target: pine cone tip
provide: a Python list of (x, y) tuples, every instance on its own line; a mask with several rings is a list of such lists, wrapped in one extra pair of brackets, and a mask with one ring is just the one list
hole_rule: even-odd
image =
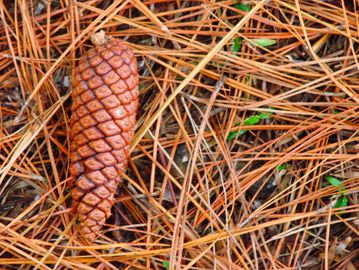
[(101, 30), (100, 31), (96, 33), (91, 36), (91, 41), (94, 45), (99, 46), (103, 45), (108, 42), (111, 38), (112, 37), (107, 36), (105, 32), (106, 31)]

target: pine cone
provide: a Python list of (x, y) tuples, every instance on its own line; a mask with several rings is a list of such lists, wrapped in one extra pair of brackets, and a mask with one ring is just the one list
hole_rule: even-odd
[(88, 51), (77, 67), (73, 83), (71, 127), (71, 157), (70, 173), (73, 179), (71, 193), (76, 211), (80, 219), (80, 233), (89, 240), (93, 241), (107, 219), (110, 215), (115, 193), (123, 172), (127, 166), (127, 161), (129, 154), (130, 142), (133, 136), (138, 106), (138, 86), (139, 82), (136, 59), (132, 51), (121, 41), (117, 39), (106, 39), (94, 48)]

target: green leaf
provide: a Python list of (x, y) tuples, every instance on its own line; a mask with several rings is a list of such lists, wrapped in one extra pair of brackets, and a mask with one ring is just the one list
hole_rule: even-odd
[(242, 135), (246, 133), (248, 131), (246, 130), (240, 130), (239, 133), (239, 135)]
[(343, 196), (340, 196), (336, 202), (336, 203), (334, 207), (334, 208), (338, 208), (345, 207), (348, 205), (348, 199), (346, 195), (341, 195)]
[(162, 262), (166, 269), (167, 270), (171, 269), (170, 268), (170, 262), (168, 261), (164, 261)]
[(248, 118), (244, 121), (245, 125), (254, 125), (258, 123), (258, 121), (259, 123), (261, 119), (258, 115), (254, 115)]
[(342, 182), (336, 178), (331, 176), (325, 176), (325, 179), (332, 185), (338, 187), (343, 184), (342, 183)]
[(235, 138), (236, 138), (239, 133), (238, 131), (233, 131), (229, 132), (229, 133), (227, 137), (227, 141), (231, 141)]
[[(244, 122), (245, 125), (254, 125), (260, 122), (261, 118), (262, 119), (268, 118), (271, 113), (265, 113), (258, 115), (254, 115), (245, 119)], [(248, 131), (246, 130), (240, 130), (238, 131), (232, 131), (228, 134), (227, 139), (227, 141), (231, 141), (232, 140), (238, 136), (245, 134)], [(236, 126), (238, 125), (237, 123)]]
[[(261, 119), (265, 119), (269, 118), (272, 113), (273, 115), (273, 112), (265, 112), (263, 113), (262, 113), (258, 115)], [(270, 108), (268, 109), (272, 109), (274, 108)]]
[(250, 6), (241, 3), (239, 3), (234, 6), (234, 7), (240, 10), (248, 12), (252, 9), (249, 7)]
[(336, 178), (332, 176), (325, 176), (325, 178), (330, 184), (339, 188), (339, 192), (344, 196), (345, 196), (345, 189), (341, 181)]
[(287, 165), (286, 164), (282, 164), (278, 166), (277, 165), (277, 170), (280, 171), (286, 170), (287, 169)]
[(227, 141), (231, 141), (237, 137), (238, 136), (240, 136), (246, 133), (248, 131), (246, 130), (241, 130), (237, 131), (232, 131), (228, 134), (227, 139)]
[(250, 39), (250, 42), (255, 45), (257, 46), (266, 47), (274, 45), (278, 42), (277, 41), (273, 39), (261, 38), (257, 39)]
[(239, 51), (241, 47), (240, 42), (241, 42), (241, 38), (239, 37), (238, 37), (234, 39), (234, 44), (232, 48), (232, 52), (237, 52)]
[(266, 119), (270, 117), (271, 113), (262, 113), (258, 115), (260, 119)]

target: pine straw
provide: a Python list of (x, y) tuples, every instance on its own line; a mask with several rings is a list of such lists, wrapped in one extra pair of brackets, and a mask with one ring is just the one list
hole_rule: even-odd
[[(287, 0), (242, 2), (252, 9), (248, 12), (238, 9), (233, 1), (173, 1), (169, 0), (129, 1), (31, 1), (1, 1), (0, 49), (1, 124), (0, 211), (0, 264), (2, 269), (286, 269), (359, 269), (358, 255), (359, 93), (359, 8), (357, 1), (309, 1)], [(78, 59), (90, 46), (89, 35), (103, 28), (109, 35), (125, 39), (135, 51), (140, 65), (141, 82), (140, 109), (129, 169), (123, 177), (116, 204), (101, 237), (93, 245), (78, 237), (75, 217), (72, 213), (67, 184), (68, 180), (70, 82)], [(250, 40), (259, 38), (274, 39), (277, 43), (269, 47), (258, 47)], [(245, 119), (263, 113), (268, 117), (253, 125), (245, 125)], [(348, 206), (341, 208), (333, 207), (343, 190), (348, 199)], [(332, 176), (342, 181), (342, 188), (331, 186), (324, 176)], [(242, 134), (229, 141), (227, 136), (241, 130)], [(235, 41), (240, 43), (239, 52), (234, 49)]]

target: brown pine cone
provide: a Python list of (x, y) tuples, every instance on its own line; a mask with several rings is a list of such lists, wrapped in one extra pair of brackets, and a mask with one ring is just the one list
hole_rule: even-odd
[(107, 219), (110, 215), (116, 189), (120, 181), (121, 176), (127, 165), (130, 142), (133, 136), (138, 106), (138, 87), (139, 81), (136, 58), (131, 50), (120, 40), (107, 38), (102, 41), (97, 41), (96, 47), (88, 51), (77, 67), (73, 83), (71, 127), (71, 157), (70, 173), (73, 179), (71, 193), (74, 203), (74, 207), (80, 219), (80, 233), (89, 240), (93, 241)]

